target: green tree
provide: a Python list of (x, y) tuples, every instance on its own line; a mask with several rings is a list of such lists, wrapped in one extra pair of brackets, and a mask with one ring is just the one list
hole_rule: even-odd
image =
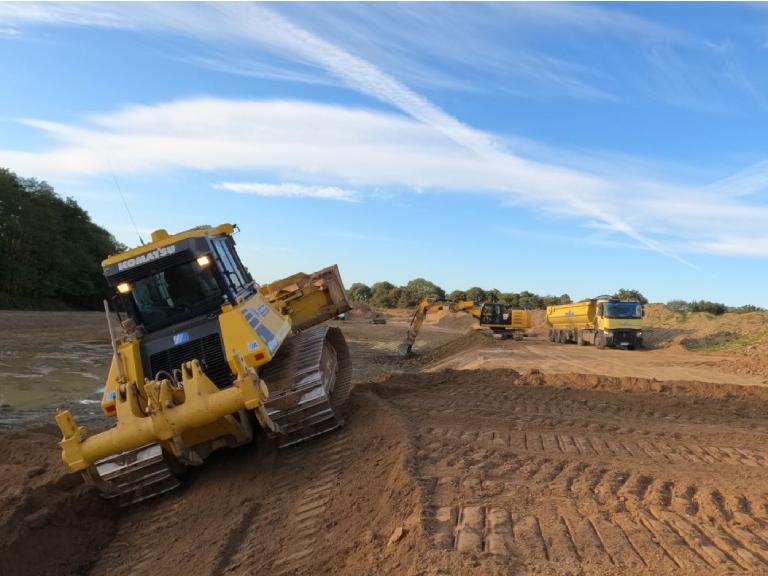
[(467, 299), (477, 302), (485, 302), (486, 293), (483, 289), (475, 286), (467, 290), (466, 293)]
[(370, 303), (375, 306), (384, 307), (392, 307), (395, 305), (391, 300), (391, 292), (396, 288), (392, 283), (384, 281), (375, 283), (371, 287), (372, 295), (371, 293)]
[(754, 305), (748, 304), (738, 307), (732, 307), (728, 309), (729, 312), (740, 313), (760, 312), (764, 312), (765, 310), (764, 308), (758, 307)]
[(364, 283), (358, 283), (353, 283), (348, 290), (350, 299), (355, 302), (367, 302), (371, 299), (372, 295), (372, 289)]
[(99, 263), (108, 255), (122, 251), (126, 248), (114, 240), (109, 232), (93, 223), (87, 213), (71, 198), (61, 199), (47, 183), (32, 179), (22, 179), (10, 171), (0, 169), (0, 307), (20, 308), (63, 307), (97, 309), (108, 292)]
[(519, 294), (515, 293), (501, 293), (499, 296), (499, 301), (501, 302), (515, 307), (519, 307)]
[(424, 297), (441, 301), (445, 299), (445, 291), (441, 288), (433, 283), (423, 278), (417, 278), (408, 282), (403, 289), (406, 294), (406, 300), (410, 303), (409, 306), (416, 306)]
[(553, 306), (551, 305), (569, 304), (573, 302), (568, 294), (564, 294), (560, 296), (552, 296), (550, 295), (542, 297), (542, 307)]
[(544, 303), (542, 297), (528, 291), (522, 291), (519, 295), (518, 305), (525, 309), (540, 309), (544, 307)]
[(689, 311), (689, 305), (687, 301), (681, 300), (670, 300), (666, 305), (669, 310), (676, 313), (685, 313)]
[(446, 296), (447, 300), (451, 301), (468, 300), (467, 293), (464, 291), (458, 290), (454, 290)]
[(693, 301), (689, 303), (689, 310), (692, 312), (705, 312), (717, 315), (723, 315), (727, 310), (726, 304), (702, 300), (697, 301)]
[(487, 291), (485, 297), (485, 302), (494, 303), (500, 301), (501, 292), (497, 289), (492, 289)]
[(644, 305), (648, 303), (647, 297), (646, 299), (643, 294), (637, 290), (627, 289), (622, 288), (615, 293), (613, 297), (620, 300), (633, 301), (637, 301)]

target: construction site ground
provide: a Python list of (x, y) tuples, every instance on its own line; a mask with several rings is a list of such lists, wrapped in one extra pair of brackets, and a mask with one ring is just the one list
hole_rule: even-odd
[[(56, 316), (71, 331), (67, 350), (38, 323), (16, 312), (13, 337), (0, 335), (0, 383), (14, 382), (0, 413), (0, 572), (3, 576), (104, 575), (361, 575), (390, 574), (420, 576), (527, 574), (768, 574), (768, 388), (760, 370), (743, 371), (732, 351), (694, 352), (672, 344), (639, 351), (607, 350), (549, 343), (539, 321), (529, 339), (499, 341), (475, 329), (469, 316), (446, 315), (424, 327), (412, 359), (399, 359), (393, 350), (406, 331), (407, 315), (393, 313), (386, 324), (374, 325), (364, 313), (339, 323), (352, 349), (355, 383), (344, 430), (280, 452), (262, 438), (251, 446), (215, 454), (199, 469), (191, 470), (181, 490), (127, 509), (115, 509), (61, 465), (51, 407), (40, 400), (49, 374), (85, 372), (101, 378), (106, 367), (96, 316)], [(97, 397), (98, 382), (70, 395), (58, 379), (55, 398), (98, 427), (90, 400)], [(40, 353), (48, 372), (31, 361)]]

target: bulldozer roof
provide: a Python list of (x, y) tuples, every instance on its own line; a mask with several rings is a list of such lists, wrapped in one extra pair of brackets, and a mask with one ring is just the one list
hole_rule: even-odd
[(101, 262), (103, 268), (156, 250), (186, 239), (193, 238), (226, 234), (232, 234), (234, 231), (234, 225), (227, 223), (213, 227), (208, 225), (198, 226), (172, 235), (168, 234), (166, 230), (162, 229), (156, 230), (152, 232), (152, 242), (134, 248), (121, 253), (109, 256)]

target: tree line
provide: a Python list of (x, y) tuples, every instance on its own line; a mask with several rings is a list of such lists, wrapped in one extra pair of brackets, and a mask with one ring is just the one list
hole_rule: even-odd
[(48, 183), (34, 179), (22, 178), (8, 170), (0, 169), (0, 309), (64, 308), (85, 309), (98, 309), (107, 293), (107, 285), (103, 278), (100, 263), (106, 256), (125, 250), (108, 231), (96, 225), (74, 199), (60, 197)]
[(485, 290), (479, 287), (473, 287), (466, 290), (455, 290), (447, 294), (442, 288), (423, 278), (417, 278), (402, 286), (398, 286), (386, 281), (374, 283), (370, 286), (363, 283), (355, 283), (350, 286), (349, 291), (350, 298), (354, 301), (364, 303), (383, 308), (406, 308), (415, 306), (425, 297), (437, 300), (471, 300), (479, 303), (488, 302), (500, 302), (527, 309), (537, 309), (556, 304), (570, 303), (572, 298), (567, 294), (557, 296), (547, 295), (543, 296), (527, 291), (517, 293), (511, 292), (502, 292), (496, 289)]
[(715, 315), (721, 315), (727, 312), (736, 313), (763, 312), (765, 309), (750, 304), (737, 307), (728, 306), (723, 303), (701, 300), (687, 302), (683, 300), (673, 300), (666, 303), (667, 308), (674, 312), (683, 314), (697, 312), (706, 312)]

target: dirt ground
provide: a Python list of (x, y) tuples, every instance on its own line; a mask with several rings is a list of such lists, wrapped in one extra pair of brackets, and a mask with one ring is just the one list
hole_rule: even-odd
[(768, 390), (761, 375), (736, 373), (733, 356), (672, 349), (621, 351), (552, 344), (538, 336), (521, 341), (496, 341), (453, 316), (426, 325), (413, 359), (398, 359), (392, 350), (404, 333), (407, 317), (401, 314), (383, 325), (370, 325), (364, 317), (338, 323), (352, 347), (356, 385), (348, 408), (346, 428), (300, 446), (278, 451), (263, 439), (252, 446), (215, 454), (204, 466), (191, 472), (181, 490), (128, 509), (116, 510), (61, 466), (56, 445), (57, 433), (51, 425), (0, 432), (5, 449), (0, 454), (0, 572), (4, 576), (202, 574), (350, 575), (389, 574), (420, 576), (527, 574), (768, 574)]

